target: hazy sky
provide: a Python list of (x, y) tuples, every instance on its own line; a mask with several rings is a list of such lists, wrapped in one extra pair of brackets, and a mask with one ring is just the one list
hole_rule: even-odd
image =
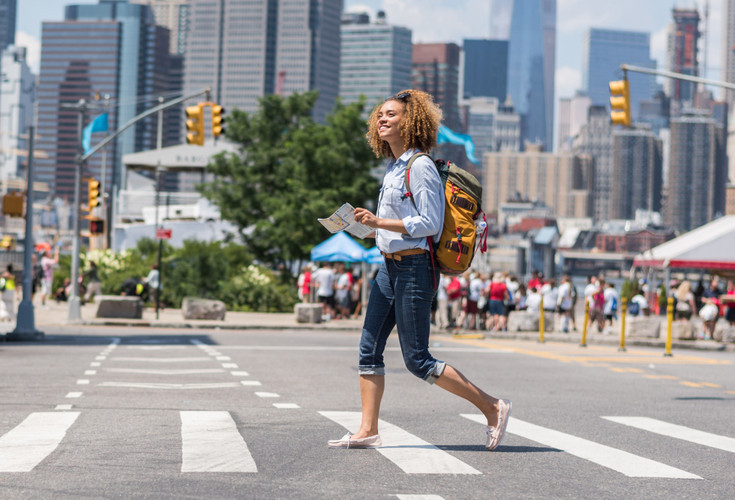
[[(666, 46), (666, 28), (671, 19), (671, 7), (689, 8), (699, 5), (702, 17), (706, 0), (578, 0), (557, 0), (556, 91), (557, 97), (570, 96), (581, 84), (582, 46), (585, 31), (591, 27), (646, 31), (651, 33), (652, 58), (659, 60), (659, 67), (663, 69)], [(481, 38), (489, 36), (489, 0), (344, 0), (345, 10), (365, 9), (373, 14), (379, 10), (384, 10), (390, 23), (413, 29), (413, 42), (454, 42), (460, 44), (463, 38)], [(29, 47), (29, 59), (35, 72), (38, 68), (38, 56), (42, 21), (63, 20), (63, 6), (70, 4), (98, 3), (97, 0), (18, 0), (18, 18), (16, 43)], [(722, 0), (709, 0), (709, 26), (701, 25), (702, 30), (709, 30), (707, 65), (707, 78), (720, 79)], [(700, 51), (705, 50), (702, 42)]]

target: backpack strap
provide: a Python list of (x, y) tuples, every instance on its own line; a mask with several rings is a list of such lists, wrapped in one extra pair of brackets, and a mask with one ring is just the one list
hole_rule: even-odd
[[(434, 161), (432, 157), (426, 153), (420, 152), (413, 154), (409, 160), (405, 171), (404, 180), (405, 194), (401, 196), (401, 200), (408, 198), (410, 199), (418, 214), (421, 215), (419, 211), (410, 188), (410, 171), (416, 159), (422, 156), (427, 156), (434, 164)], [(435, 275), (435, 267), (434, 244), (432, 236), (427, 236), (426, 240), (429, 248), (430, 258), (432, 265), (432, 276), (434, 280), (434, 291), (437, 291), (438, 285)]]

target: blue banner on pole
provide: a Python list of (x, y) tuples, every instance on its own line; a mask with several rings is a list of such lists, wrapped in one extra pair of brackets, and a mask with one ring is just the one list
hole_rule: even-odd
[(88, 153), (91, 148), (91, 137), (92, 133), (97, 132), (108, 131), (108, 113), (103, 113), (97, 117), (83, 129), (82, 139), (82, 143), (84, 154)]
[(461, 145), (465, 146), (465, 153), (468, 159), (475, 164), (479, 163), (474, 154), (475, 146), (471, 137), (471, 136), (464, 134), (460, 134), (455, 132), (441, 124), (438, 133), (438, 143), (447, 143)]

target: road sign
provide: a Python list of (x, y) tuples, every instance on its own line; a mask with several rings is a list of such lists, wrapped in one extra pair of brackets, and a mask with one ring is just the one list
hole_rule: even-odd
[(171, 239), (172, 235), (172, 229), (161, 228), (157, 228), (156, 231), (156, 238), (159, 239)]

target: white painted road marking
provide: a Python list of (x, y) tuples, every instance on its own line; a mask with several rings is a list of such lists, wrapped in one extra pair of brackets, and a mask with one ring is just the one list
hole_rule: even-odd
[(231, 371), (232, 376), (248, 377), (249, 375), (249, 373), (245, 371)]
[(73, 406), (74, 405), (68, 404), (60, 404), (55, 407), (55, 410), (71, 410)]
[[(383, 446), (375, 449), (390, 460), (405, 472), (411, 474), (482, 474), (480, 472), (444, 451), (390, 423), (380, 420), (379, 425), (381, 438)], [(358, 429), (361, 422), (361, 412), (320, 411), (320, 414), (349, 429)]]
[(182, 438), (182, 461), (181, 472), (244, 472), (248, 473), (257, 472), (257, 467), (250, 453), (246, 443), (238, 432), (235, 422), (227, 411), (180, 411), (182, 426), (181, 430)]
[(192, 357), (170, 358), (141, 357), (115, 357), (112, 361), (124, 361), (147, 362), (173, 363), (178, 362), (193, 362), (210, 361), (210, 357)]
[(79, 379), (81, 380), (77, 380), (77, 385), (86, 385), (90, 384), (90, 380), (86, 379)]
[(58, 413), (44, 412), (38, 412), (31, 414), (20, 424), (0, 438), (0, 472), (27, 472), (33, 470), (36, 466), (56, 449), (68, 430), (80, 414), (79, 412)]
[(255, 392), (255, 395), (262, 398), (280, 398), (279, 394), (270, 392)]
[(107, 368), (106, 372), (123, 373), (150, 374), (161, 375), (175, 375), (198, 374), (219, 373), (223, 373), (226, 371), (220, 368), (210, 369), (145, 369), (123, 368)]
[(145, 383), (123, 382), (104, 382), (99, 384), (99, 386), (106, 387), (122, 387), (146, 389), (157, 389), (172, 390), (181, 389), (185, 390), (196, 389), (209, 389), (226, 388), (239, 387), (238, 382), (214, 383), (170, 384), (168, 383)]
[(244, 386), (260, 386), (262, 385), (261, 382), (257, 381), (252, 381), (248, 380), (246, 381), (241, 381), (240, 383)]
[(301, 408), (298, 404), (292, 403), (273, 403), (273, 407), (280, 409), (297, 409)]
[(604, 416), (602, 418), (610, 421), (651, 432), (670, 437), (730, 452), (735, 454), (735, 439), (728, 437), (714, 434), (646, 417), (626, 417)]
[[(514, 417), (508, 420), (507, 432), (518, 435), (525, 438), (568, 453), (619, 472), (629, 477), (645, 477), (695, 479), (702, 479), (701, 477), (673, 467), (614, 448), (568, 434), (525, 422)], [(462, 416), (486, 426), (486, 420), (483, 415), (473, 414), (462, 414)]]
[(81, 397), (83, 393), (81, 392), (70, 392), (64, 397), (69, 398), (79, 398)]
[(239, 366), (235, 363), (223, 363), (220, 365), (224, 368), (229, 369), (237, 369), (238, 367)]
[(423, 495), (401, 494), (394, 495), (400, 500), (444, 500), (442, 496), (436, 495)]

